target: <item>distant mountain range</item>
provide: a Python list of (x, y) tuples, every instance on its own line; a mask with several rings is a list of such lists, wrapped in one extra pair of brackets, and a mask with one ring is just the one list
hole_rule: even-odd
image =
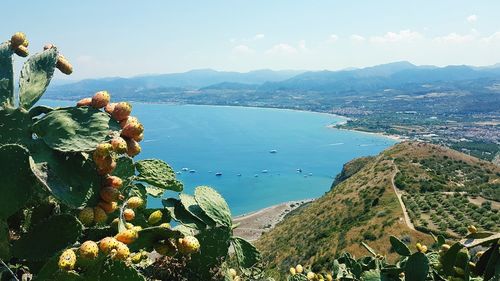
[(417, 66), (405, 61), (357, 69), (334, 71), (303, 71), (287, 70), (283, 71), (259, 70), (244, 73), (217, 71), (209, 69), (192, 70), (187, 72), (156, 75), (147, 75), (128, 78), (111, 78), (89, 79), (67, 84), (57, 84), (49, 90), (50, 97), (57, 97), (60, 93), (66, 96), (89, 94), (99, 90), (106, 89), (114, 94), (130, 96), (134, 93), (160, 90), (170, 92), (177, 92), (197, 90), (248, 90), (260, 92), (289, 91), (344, 92), (395, 87), (403, 84), (414, 83), (431, 83), (437, 81), (444, 81), (448, 82), (486, 78), (500, 78), (500, 65), (498, 64), (488, 67), (476, 67), (463, 65), (442, 67), (430, 66)]

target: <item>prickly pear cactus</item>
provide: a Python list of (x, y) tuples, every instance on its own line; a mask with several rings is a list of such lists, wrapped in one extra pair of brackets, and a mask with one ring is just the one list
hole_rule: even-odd
[[(34, 276), (34, 280), (145, 280), (157, 273), (173, 272), (184, 280), (211, 280), (227, 268), (226, 261), (229, 257), (229, 246), (233, 244), (239, 268), (243, 271), (253, 267), (260, 259), (260, 254), (250, 243), (234, 236), (231, 215), (226, 201), (211, 187), (198, 187), (193, 195), (179, 194), (179, 198), (163, 198), (164, 208), (149, 209), (147, 202), (149, 197), (161, 197), (166, 190), (181, 192), (184, 187), (168, 164), (159, 159), (133, 160), (141, 151), (140, 143), (144, 137), (144, 128), (137, 118), (130, 116), (133, 107), (126, 102), (112, 103), (110, 93), (103, 91), (77, 102), (76, 107), (52, 108), (36, 104), (43, 95), (48, 86), (56, 68), (65, 74), (70, 74), (73, 68), (53, 44), (46, 45), (43, 50), (27, 59), (21, 71), (18, 96), (14, 92), (13, 57), (15, 53), (23, 57), (28, 55), (26, 35), (16, 32), (9, 41), (0, 44), (0, 171), (9, 176), (3, 177), (0, 189), (0, 257), (10, 269), (0, 268), (0, 279), (4, 280), (6, 274), (15, 274), (6, 279), (22, 279), (22, 274), (28, 272)], [(170, 264), (160, 270), (151, 258), (152, 251), (184, 266), (180, 267)], [(220, 277), (233, 278), (225, 273)]]
[[(427, 245), (415, 244), (416, 251), (412, 252), (408, 246), (396, 237), (390, 236), (391, 249), (400, 255), (400, 259), (393, 264), (388, 263), (383, 256), (378, 254), (366, 244), (362, 243), (371, 255), (357, 259), (348, 253), (344, 253), (334, 260), (332, 268), (326, 269), (319, 273), (313, 271), (300, 265), (290, 268), (290, 272), (287, 278), (288, 281), (297, 280), (344, 280), (377, 281), (383, 280), (390, 281), (402, 281), (449, 280), (453, 281), (474, 280), (500, 280), (500, 258), (499, 245), (500, 233), (471, 233), (462, 240), (450, 246), (442, 236), (435, 238), (435, 242), (428, 250)], [(486, 251), (477, 251), (477, 246), (486, 247)], [(476, 253), (473, 257), (472, 252)]]

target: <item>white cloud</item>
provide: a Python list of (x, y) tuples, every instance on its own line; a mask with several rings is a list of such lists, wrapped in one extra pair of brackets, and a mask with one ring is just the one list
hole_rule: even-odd
[(477, 15), (473, 14), (471, 15), (470, 15), (465, 19), (470, 23), (476, 22), (478, 18)]
[(482, 38), (481, 41), (486, 43), (499, 42), (500, 42), (500, 31), (498, 31), (489, 36), (485, 37)]
[(233, 48), (233, 53), (240, 54), (252, 54), (256, 52), (251, 48), (245, 45), (239, 45)]
[(331, 34), (328, 39), (328, 42), (332, 43), (336, 42), (339, 38), (339, 36), (335, 34)]
[(409, 30), (402, 30), (398, 32), (387, 32), (385, 35), (381, 36), (375, 36), (370, 38), (370, 41), (376, 43), (387, 43), (404, 41), (407, 42), (423, 38), (423, 35), (418, 32)]
[(453, 32), (447, 35), (439, 37), (436, 37), (434, 40), (440, 43), (455, 43), (455, 44), (472, 42), (474, 40), (476, 36), (473, 34), (464, 34), (464, 35)]
[(259, 40), (264, 38), (265, 36), (266, 35), (259, 33), (261, 34), (257, 34), (252, 38), (255, 40)]
[(280, 43), (280, 44), (275, 45), (270, 49), (266, 51), (266, 54), (279, 54), (290, 55), (295, 54), (298, 52), (297, 49), (290, 45), (284, 43)]
[(352, 41), (361, 42), (365, 41), (365, 38), (363, 36), (356, 34), (354, 34), (350, 36), (350, 38)]

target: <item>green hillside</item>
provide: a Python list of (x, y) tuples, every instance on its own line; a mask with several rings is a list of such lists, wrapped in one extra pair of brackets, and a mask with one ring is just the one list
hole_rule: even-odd
[[(361, 244), (363, 240), (378, 252), (383, 253), (390, 259), (394, 259), (396, 255), (391, 251), (388, 236), (393, 235), (410, 244), (414, 244), (418, 242), (431, 243), (432, 239), (430, 235), (423, 233), (429, 231), (442, 232), (452, 238), (455, 233), (450, 229), (440, 229), (428, 223), (426, 227), (421, 224), (413, 209), (408, 211), (412, 216), (407, 215), (403, 209), (402, 200), (428, 195), (440, 192), (461, 191), (461, 194), (442, 193), (442, 196), (452, 196), (458, 198), (454, 203), (465, 205), (488, 201), (489, 207), (479, 205), (476, 209), (479, 209), (491, 219), (498, 215), (497, 202), (482, 197), (498, 192), (497, 184), (499, 180), (500, 168), (492, 164), (440, 146), (415, 142), (405, 142), (393, 146), (376, 157), (354, 160), (344, 166), (342, 173), (337, 177), (334, 188), (322, 197), (290, 215), (274, 229), (262, 236), (257, 245), (272, 270), (284, 271), (291, 266), (299, 263), (311, 265), (313, 270), (331, 268), (334, 257), (346, 251), (359, 257), (368, 254)], [(394, 178), (402, 174), (409, 177), (405, 190), (396, 189)], [(446, 206), (444, 201), (435, 200), (445, 211), (451, 222), (454, 218), (450, 214), (453, 208), (465, 210), (461, 205)], [(414, 175), (420, 175), (433, 189), (417, 188), (423, 184)], [(498, 229), (498, 221), (484, 225), (491, 229)], [(438, 173), (448, 175), (442, 177), (448, 181), (430, 176)], [(469, 221), (455, 219), (461, 223), (460, 227), (464, 227)], [(471, 202), (465, 200), (470, 194)], [(448, 160), (455, 165), (450, 166)]]

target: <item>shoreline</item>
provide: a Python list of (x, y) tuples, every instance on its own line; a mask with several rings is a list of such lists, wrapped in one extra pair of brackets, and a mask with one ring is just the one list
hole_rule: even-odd
[(328, 125), (327, 127), (331, 129), (335, 129), (345, 131), (352, 131), (361, 133), (366, 134), (384, 137), (400, 142), (405, 140), (406, 139), (402, 136), (398, 135), (387, 134), (380, 132), (370, 132), (359, 130), (351, 129), (347, 129), (335, 127), (338, 125), (343, 125), (341, 124), (336, 124), (334, 125)]
[(233, 222), (239, 225), (234, 230), (235, 235), (244, 238), (249, 241), (254, 241), (260, 238), (262, 234), (271, 230), (284, 219), (286, 215), (307, 203), (313, 202), (316, 199), (305, 199), (303, 200), (289, 201), (263, 208), (259, 210), (245, 214), (240, 215), (233, 218)]

